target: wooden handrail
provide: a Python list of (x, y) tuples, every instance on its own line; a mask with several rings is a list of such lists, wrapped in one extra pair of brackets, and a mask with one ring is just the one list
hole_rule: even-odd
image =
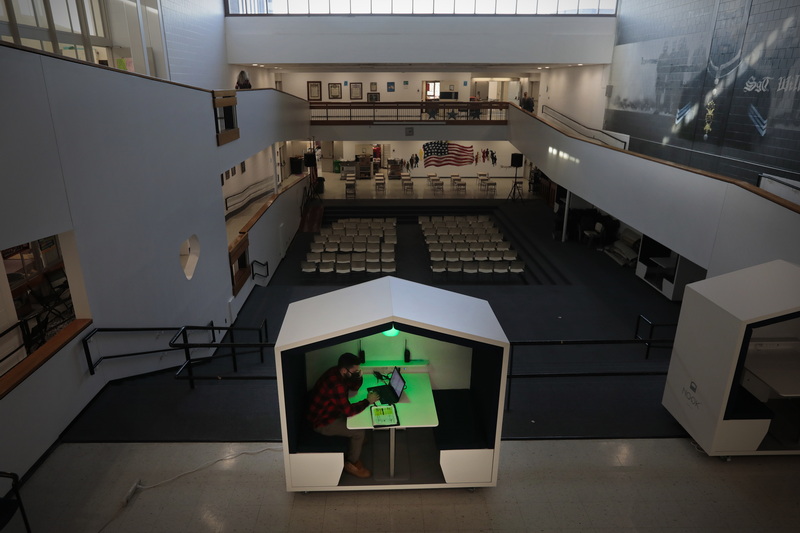
[(57, 333), (43, 345), (13, 367), (0, 377), (0, 400), (4, 397), (31, 375), (93, 323), (91, 319), (75, 319)]

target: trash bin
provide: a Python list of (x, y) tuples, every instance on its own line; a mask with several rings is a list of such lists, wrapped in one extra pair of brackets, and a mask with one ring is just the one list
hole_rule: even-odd
[(340, 173), (341, 171), (341, 161), (339, 160), (334, 160), (333, 163), (333, 172), (336, 173)]

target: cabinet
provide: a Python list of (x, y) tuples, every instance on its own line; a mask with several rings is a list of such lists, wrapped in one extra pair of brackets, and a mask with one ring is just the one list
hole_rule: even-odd
[(357, 156), (356, 161), (356, 170), (355, 174), (357, 179), (372, 179), (372, 158), (368, 156)]
[(706, 270), (654, 240), (643, 235), (640, 246), (635, 274), (672, 301), (682, 300), (685, 286), (689, 283), (705, 279), (706, 275)]
[(388, 162), (389, 167), (388, 174), (388, 179), (401, 179), (401, 174), (403, 170), (403, 166), (401, 160), (395, 159), (390, 159)]

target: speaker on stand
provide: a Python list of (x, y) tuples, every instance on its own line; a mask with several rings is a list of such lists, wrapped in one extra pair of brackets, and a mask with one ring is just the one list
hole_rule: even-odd
[(519, 153), (511, 153), (511, 162), (510, 166), (515, 168), (515, 172), (514, 181), (508, 196), (507, 200), (512, 201), (517, 199), (522, 200), (522, 191), (521, 182), (518, 181), (517, 174), (519, 168), (523, 166), (523, 154)]

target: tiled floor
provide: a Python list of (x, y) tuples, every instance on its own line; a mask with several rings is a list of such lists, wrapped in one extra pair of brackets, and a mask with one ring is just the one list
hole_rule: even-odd
[[(188, 444), (72, 444), (59, 446), (23, 487), (23, 498), (36, 533), (138, 532), (180, 532), (383, 531), (432, 532), (436, 531), (559, 532), (727, 532), (795, 532), (800, 521), (799, 457), (737, 457), (728, 463), (697, 451), (688, 439), (632, 440), (505, 441), (502, 445), (500, 476), (497, 488), (371, 492), (291, 493), (284, 492), (283, 460), (277, 444), (200, 443)], [(124, 508), (121, 503), (133, 484), (153, 485), (192, 470), (197, 470), (160, 486), (138, 492)], [(204, 465), (227, 456), (266, 448), (263, 452)], [(8, 531), (23, 531), (18, 517)]]

